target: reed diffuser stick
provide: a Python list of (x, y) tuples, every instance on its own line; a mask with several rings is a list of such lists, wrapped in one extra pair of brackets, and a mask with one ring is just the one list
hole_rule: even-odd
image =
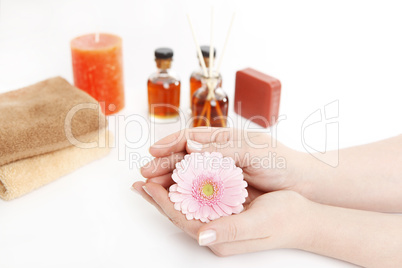
[[(198, 42), (193, 25), (190, 17), (188, 13), (187, 15), (187, 18), (189, 23), (193, 38), (195, 45), (196, 45), (197, 53), (199, 60), (200, 63), (202, 67), (203, 73), (205, 77), (209, 77), (209, 75), (205, 64), (204, 59), (202, 55), (201, 49)], [(208, 106), (204, 104), (203, 110), (200, 116), (201, 118), (207, 112)], [(199, 126), (201, 124), (200, 119), (198, 119), (198, 121), (197, 126)], [(210, 87), (209, 83), (207, 83), (208, 88)]]
[(189, 23), (193, 38), (193, 39), (195, 43), (199, 60), (202, 67), (203, 71), (205, 77), (208, 77), (208, 73), (207, 70), (202, 54), (201, 49), (200, 47), (196, 36), (195, 33), (189, 14), (187, 14), (187, 18)]
[(232, 16), (230, 24), (226, 37), (223, 50), (222, 51), (217, 67), (217, 72), (219, 73), (220, 68), (222, 63), (223, 58), (227, 45), (231, 31), (235, 17), (235, 13), (236, 15), (235, 11)]
[(213, 74), (214, 58), (214, 48), (213, 41), (214, 23), (214, 10), (212, 6), (211, 8), (211, 14), (210, 31), (210, 39), (209, 56), (209, 76), (211, 79)]
[[(211, 11), (211, 34), (209, 60), (209, 73), (208, 73), (202, 54), (201, 49), (198, 42), (189, 14), (187, 14), (187, 17), (196, 47), (199, 60), (202, 67), (203, 72), (204, 76), (208, 78), (207, 83), (208, 90), (208, 94), (206, 99), (200, 116), (198, 116), (202, 118), (207, 113), (207, 125), (210, 126), (211, 108), (212, 110), (211, 99), (215, 100), (215, 108), (218, 115), (221, 121), (222, 127), (226, 126), (223, 116), (223, 114), (218, 101), (215, 97), (214, 90), (216, 85), (215, 84), (216, 81), (213, 81), (213, 72), (214, 56), (213, 37), (214, 11), (212, 6)], [(222, 62), (223, 54), (225, 50), (232, 26), (235, 14), (234, 12), (231, 22), (228, 33), (226, 37), (225, 43), (221, 58), (219, 64), (218, 71)], [(201, 126), (201, 120), (199, 117), (196, 126)]]
[(214, 91), (215, 87), (215, 85), (213, 77), (214, 57), (214, 9), (212, 5), (211, 9), (210, 22), (210, 36), (209, 57), (209, 78), (207, 81), (208, 93), (207, 95), (205, 104), (208, 106), (206, 118), (207, 118), (207, 125), (210, 126), (211, 124), (211, 111), (212, 107), (211, 102), (212, 99), (215, 99)]
[(202, 117), (206, 114), (208, 106), (207, 104), (206, 106), (207, 102), (204, 102), (203, 109), (199, 117), (198, 115), (196, 118), (197, 120), (197, 124), (195, 124), (196, 127), (201, 126), (202, 121)]
[(213, 78), (214, 55), (214, 42), (213, 38), (214, 34), (214, 9), (215, 8), (211, 7), (211, 13), (210, 32), (210, 37), (209, 56), (209, 78), (207, 81), (208, 91), (207, 100), (215, 99), (214, 92), (215, 84)]

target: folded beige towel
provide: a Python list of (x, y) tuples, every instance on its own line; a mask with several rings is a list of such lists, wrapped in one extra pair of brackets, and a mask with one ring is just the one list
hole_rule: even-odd
[[(89, 149), (85, 149), (74, 146), (69, 146), (69, 147), (49, 153), (44, 154), (28, 158), (4, 165), (0, 167), (0, 197), (5, 200), (10, 200), (19, 197), (55, 180), (60, 177), (65, 175), (75, 170), (80, 167), (85, 165), (108, 154), (109, 150), (110, 150), (108, 146), (102, 147), (97, 147)], [(106, 137), (106, 144), (110, 144), (107, 141), (112, 138), (110, 133), (107, 133)]]
[[(83, 104), (92, 104), (95, 108), (98, 102), (86, 93), (72, 86), (64, 79), (60, 77), (55, 77), (21, 89), (5, 93), (0, 95), (0, 166), (15, 161), (65, 148), (72, 145), (67, 138), (65, 131), (65, 120), (70, 110)], [(104, 115), (99, 113), (99, 109), (88, 108), (77, 111), (72, 118), (71, 127), (72, 135), (78, 140), (82, 142), (87, 142), (97, 134), (99, 129), (105, 128), (106, 122)]]
[[(0, 94), (0, 198), (10, 200), (25, 194), (62, 176), (86, 164), (107, 154), (109, 150), (105, 116), (99, 112), (99, 105), (97, 101), (84, 92), (70, 85), (67, 81), (60, 77), (55, 77), (18, 90)], [(76, 141), (81, 142), (79, 148), (73, 145)]]

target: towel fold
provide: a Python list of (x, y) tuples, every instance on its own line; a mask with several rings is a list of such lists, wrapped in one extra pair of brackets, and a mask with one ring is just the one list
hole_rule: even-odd
[(109, 139), (111, 135), (106, 129), (106, 118), (100, 111), (98, 102), (86, 93), (74, 87), (61, 77), (55, 77), (21, 89), (5, 93), (0, 95), (0, 198), (7, 200), (16, 198), (42, 186), (94, 160), (105, 156), (109, 151)]
[(113, 137), (108, 131), (105, 137), (101, 132), (100, 137), (105, 139), (106, 143), (102, 141), (98, 144), (107, 144), (103, 147), (98, 146), (90, 149), (72, 146), (52, 152), (20, 160), (0, 167), (0, 198), (7, 200), (11, 200), (30, 192), (63, 176), (95, 160), (106, 156), (110, 150), (108, 141)]
[[(86, 93), (69, 84), (66, 80), (60, 77), (55, 77), (18, 90), (11, 91), (0, 95), (0, 166), (9, 163), (26, 158), (42, 154), (51, 152), (71, 146), (71, 142), (66, 135), (65, 126), (70, 129), (75, 139), (81, 142), (87, 142), (97, 135), (99, 130), (106, 127), (106, 120), (103, 114), (99, 112), (99, 106), (98, 102)], [(70, 127), (67, 118), (73, 114)], [(77, 109), (75, 113), (69, 112), (73, 109)]]

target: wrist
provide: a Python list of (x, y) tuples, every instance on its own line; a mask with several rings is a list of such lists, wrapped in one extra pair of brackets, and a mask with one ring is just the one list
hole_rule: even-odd
[(314, 234), (316, 227), (316, 222), (319, 217), (319, 209), (316, 207), (321, 205), (302, 197), (304, 201), (300, 202), (299, 200), (299, 207), (298, 212), (294, 214), (293, 221), (289, 227), (294, 229), (292, 238), (290, 241), (289, 247), (304, 250), (309, 250), (314, 240)]
[(277, 217), (277, 222), (279, 230), (279, 236), (281, 241), (278, 245), (278, 248), (290, 248), (305, 249), (311, 242), (311, 237), (313, 229), (315, 216), (316, 214), (315, 203), (295, 192), (294, 191), (283, 191), (278, 191), (286, 197), (281, 202), (282, 204), (286, 204), (286, 206), (281, 208), (282, 213), (282, 217)]
[(294, 151), (290, 154), (289, 161), (289, 172), (288, 177), (290, 181), (292, 181), (291, 185), (290, 190), (294, 191), (310, 199), (311, 195), (315, 193), (313, 188), (315, 184), (314, 182), (316, 177), (315, 173), (317, 172), (317, 167), (313, 157), (309, 154), (302, 152)]

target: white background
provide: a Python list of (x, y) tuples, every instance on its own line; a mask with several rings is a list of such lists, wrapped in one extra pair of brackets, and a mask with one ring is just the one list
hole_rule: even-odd
[[(147, 111), (146, 79), (154, 70), (153, 51), (156, 47), (169, 46), (175, 50), (173, 67), (182, 77), (182, 108), (188, 108), (188, 76), (198, 66), (194, 45), (185, 14), (190, 13), (201, 44), (209, 43), (209, 27), (210, 1), (86, 1), (72, 0), (60, 1), (0, 0), (0, 92), (6, 92), (59, 74), (73, 83), (69, 42), (74, 36), (97, 31), (119, 34), (123, 39), (126, 103), (126, 109), (117, 116), (110, 117), (111, 129), (119, 136), (116, 147), (110, 155), (23, 197), (9, 202), (0, 200), (0, 267), (132, 267), (158, 265), (165, 267), (302, 267), (351, 267), (347, 263), (296, 250), (277, 250), (223, 258), (219, 258), (184, 234), (147, 203), (128, 189), (134, 181), (143, 179), (135, 166), (140, 162), (129, 158), (141, 157), (144, 161), (149, 158), (147, 149), (152, 141), (181, 127), (176, 125), (157, 127), (149, 140), (150, 132), (146, 123), (122, 123), (124, 116), (135, 115), (146, 117)], [(282, 94), (280, 114), (287, 117), (277, 126), (277, 136), (280, 141), (297, 150), (304, 150), (301, 135), (303, 121), (311, 114), (331, 102), (339, 101), (339, 117), (334, 119), (340, 126), (328, 133), (327, 149), (336, 149), (338, 142), (341, 148), (383, 139), (401, 133), (402, 47), (402, 5), (397, 1), (215, 1), (215, 38), (219, 57), (232, 12), (238, 10), (229, 45), (222, 65), (223, 87), (233, 101), (235, 71), (251, 67), (276, 77), (282, 81)], [(321, 151), (325, 150), (325, 121), (310, 128), (304, 142)], [(233, 112), (232, 101), (229, 115), (235, 120), (239, 119)], [(140, 147), (124, 149), (128, 145)]]

